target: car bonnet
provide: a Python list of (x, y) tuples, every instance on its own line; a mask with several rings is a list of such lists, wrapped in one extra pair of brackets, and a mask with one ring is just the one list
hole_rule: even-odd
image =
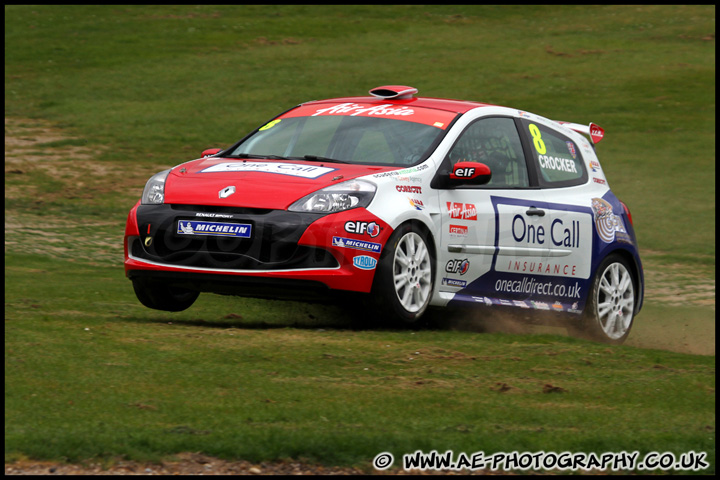
[(189, 162), (174, 168), (168, 176), (165, 185), (165, 203), (172, 204), (226, 206), (271, 209), (287, 209), (293, 202), (317, 190), (362, 176), (401, 169), (406, 167), (396, 167), (340, 164), (340, 163), (281, 160), (246, 160), (212, 157)]

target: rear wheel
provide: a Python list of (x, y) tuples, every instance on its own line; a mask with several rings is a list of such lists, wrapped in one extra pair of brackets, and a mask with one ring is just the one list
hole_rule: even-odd
[(434, 274), (434, 258), (433, 253), (429, 246), (427, 236), (421, 229), (410, 224), (405, 224), (395, 231), (388, 242), (380, 259), (373, 291), (374, 295), (382, 308), (381, 313), (394, 312), (395, 318), (406, 324), (414, 324), (418, 322), (428, 307), (433, 292)]
[(594, 340), (612, 344), (622, 344), (629, 335), (633, 322), (635, 310), (635, 281), (630, 267), (622, 257), (615, 255), (611, 255), (601, 262), (593, 281), (589, 299), (585, 310), (582, 330), (589, 337)]
[(153, 281), (142, 279), (132, 279), (134, 291), (138, 299), (144, 306), (154, 309), (175, 312), (185, 310), (191, 306), (199, 296), (199, 292), (176, 287), (172, 287)]

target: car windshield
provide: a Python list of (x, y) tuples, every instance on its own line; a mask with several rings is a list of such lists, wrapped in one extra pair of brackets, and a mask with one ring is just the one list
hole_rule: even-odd
[[(344, 115), (311, 113), (306, 106), (301, 106), (271, 121), (231, 150), (224, 156), (263, 156), (267, 157), (330, 161), (358, 164), (397, 165), (412, 165), (425, 160), (439, 142), (455, 115), (440, 111), (429, 119), (437, 120), (431, 124), (426, 113), (422, 118), (418, 115), (410, 120), (408, 114), (400, 118), (385, 118), (377, 116), (353, 114), (356, 110), (350, 110)], [(418, 109), (404, 108), (403, 113), (410, 111), (414, 114)], [(312, 112), (322, 112), (313, 107)]]

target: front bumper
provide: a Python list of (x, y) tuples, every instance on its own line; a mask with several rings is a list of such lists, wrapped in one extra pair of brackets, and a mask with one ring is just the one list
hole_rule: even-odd
[[(370, 292), (375, 268), (368, 269), (365, 263), (359, 263), (366, 268), (356, 267), (355, 257), (370, 257), (378, 261), (383, 245), (391, 233), (389, 226), (363, 208), (327, 215), (270, 210), (179, 205), (138, 205), (130, 211), (125, 232), (125, 270), (128, 278), (143, 276), (160, 280), (166, 283), (202, 291), (253, 296), (268, 296), (253, 291), (270, 292), (275, 289), (278, 297), (307, 289), (320, 291), (329, 289)], [(177, 223), (191, 220), (250, 225), (252, 233), (249, 238), (227, 237), (207, 235), (182, 235)], [(366, 233), (359, 234), (348, 232), (345, 227), (347, 222), (376, 223), (380, 231), (373, 239)], [(338, 238), (350, 239), (356, 242), (341, 242)], [(370, 252), (367, 244), (375, 245)]]

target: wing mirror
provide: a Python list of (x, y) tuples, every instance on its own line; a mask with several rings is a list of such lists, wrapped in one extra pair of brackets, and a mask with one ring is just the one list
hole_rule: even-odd
[(459, 185), (483, 185), (491, 181), (492, 173), (489, 167), (483, 163), (462, 161), (455, 164), (448, 178), (449, 179), (448, 184), (452, 186)]
[(207, 149), (203, 151), (201, 155), (202, 157), (206, 157), (214, 155), (218, 153), (223, 149), (220, 148), (210, 148), (212, 149)]

